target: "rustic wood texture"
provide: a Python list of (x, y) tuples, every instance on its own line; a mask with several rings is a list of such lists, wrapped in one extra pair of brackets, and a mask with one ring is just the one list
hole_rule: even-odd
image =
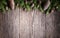
[(56, 12), (56, 10), (54, 13), (50, 13), (49, 15), (44, 14), (37, 10), (32, 10), (28, 12), (29, 11), (23, 11), (23, 10), (18, 8), (18, 9), (10, 11), (5, 12), (4, 14), (0, 13), (0, 38), (60, 38), (60, 17), (59, 19), (60, 15), (60, 12)]
[(31, 38), (32, 32), (32, 27), (33, 15), (34, 12), (32, 11), (33, 12), (28, 12), (20, 10), (20, 38)]
[[(19, 10), (18, 9), (14, 11), (10, 11), (3, 14), (0, 13), (0, 38), (19, 38)], [(17, 11), (18, 11), (18, 12), (17, 13)]]
[(46, 38), (60, 38), (60, 12), (58, 11), (54, 11), (54, 12), (49, 14), (49, 15), (46, 16)]
[[(35, 10), (34, 10), (30, 12), (25, 12), (21, 11), (20, 16), (20, 37), (23, 38), (44, 38), (45, 36), (45, 22), (44, 22), (45, 18), (45, 15)], [(42, 21), (43, 23), (40, 22)], [(43, 19), (44, 19), (43, 21), (42, 19)]]

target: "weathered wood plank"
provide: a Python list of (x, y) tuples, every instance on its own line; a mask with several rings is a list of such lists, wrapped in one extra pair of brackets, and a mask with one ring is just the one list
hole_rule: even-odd
[(55, 29), (54, 24), (54, 15), (52, 13), (46, 16), (46, 38), (53, 38), (54, 30)]
[(60, 38), (60, 12), (56, 11), (46, 16), (46, 38)]
[(3, 14), (0, 15), (0, 38), (19, 38), (19, 14), (18, 16), (19, 12), (16, 12), (20, 10), (18, 9), (16, 10), (12, 11), (8, 11), (7, 13)]
[(43, 14), (39, 11), (34, 10), (36, 11), (34, 11), (34, 15), (33, 28), (33, 38), (45, 38), (45, 15)]
[(0, 13), (0, 38), (60, 38), (60, 12), (55, 11), (55, 13), (51, 13), (48, 15), (46, 15), (42, 13), (39, 12), (41, 11), (34, 10), (27, 12), (20, 9), (18, 9), (11, 11), (6, 11), (8, 12), (4, 14)]
[(3, 38), (3, 33), (4, 35), (3, 30), (3, 25), (2, 27), (3, 23), (3, 16), (0, 12), (0, 38)]
[(54, 32), (54, 38), (60, 38), (60, 11), (55, 11), (53, 15), (54, 15), (54, 22), (55, 32), (54, 30), (55, 34)]
[(32, 12), (28, 12), (20, 10), (20, 38), (31, 38), (32, 36), (32, 24), (33, 18), (32, 20), (33, 16), (33, 10)]

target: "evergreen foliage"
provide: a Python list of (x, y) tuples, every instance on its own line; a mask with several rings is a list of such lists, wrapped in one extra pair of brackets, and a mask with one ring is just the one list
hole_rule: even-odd
[[(60, 10), (60, 0), (14, 0), (15, 4), (15, 8), (17, 6), (24, 9), (25, 11), (25, 9), (28, 10), (34, 9), (38, 9), (42, 12), (48, 13), (54, 8), (58, 10)], [(6, 11), (6, 8), (9, 8), (8, 4), (8, 0), (0, 0), (0, 11)], [(47, 6), (44, 4), (48, 1), (50, 1), (50, 4), (46, 10), (44, 10), (44, 6)]]

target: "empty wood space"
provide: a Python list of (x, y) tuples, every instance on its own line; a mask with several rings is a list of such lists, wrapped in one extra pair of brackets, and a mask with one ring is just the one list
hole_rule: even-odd
[(7, 10), (4, 14), (0, 13), (0, 38), (60, 38), (60, 12), (56, 11), (53, 13), (47, 14), (49, 15), (44, 14), (37, 10), (25, 11), (22, 10), (18, 8), (16, 10), (8, 11)]

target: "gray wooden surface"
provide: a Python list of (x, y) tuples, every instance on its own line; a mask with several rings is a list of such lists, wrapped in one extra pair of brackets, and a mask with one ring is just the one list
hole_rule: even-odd
[(44, 14), (37, 10), (33, 10), (28, 12), (26, 11), (24, 11), (20, 9), (15, 9), (17, 10), (9, 11), (8, 11), (5, 13), (4, 14), (0, 13), (0, 38), (60, 38), (60, 12), (57, 12), (51, 13), (47, 15)]

